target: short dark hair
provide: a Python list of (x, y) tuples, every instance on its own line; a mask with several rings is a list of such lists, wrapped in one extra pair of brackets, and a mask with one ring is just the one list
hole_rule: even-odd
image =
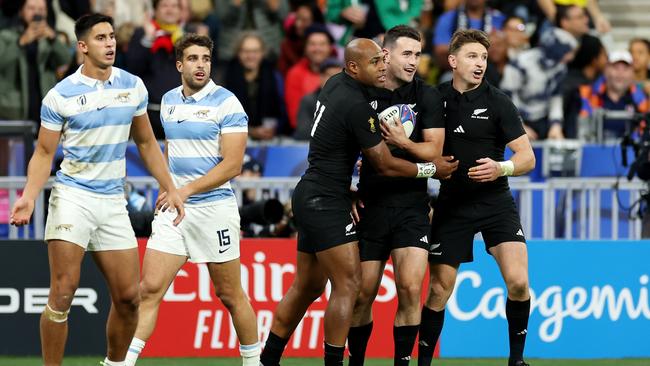
[(489, 50), (490, 44), (489, 38), (486, 32), (480, 30), (472, 29), (456, 30), (451, 39), (449, 47), (449, 54), (456, 54), (463, 45), (471, 43), (479, 43)]
[(87, 14), (82, 16), (76, 21), (75, 26), (75, 35), (78, 41), (85, 36), (88, 32), (93, 27), (97, 24), (105, 22), (109, 23), (113, 28), (113, 19), (109, 16), (97, 13), (93, 13), (91, 14)]
[(555, 25), (560, 28), (561, 28), (561, 21), (565, 19), (570, 19), (569, 16), (569, 10), (575, 7), (581, 9), (584, 13), (585, 9), (577, 5), (558, 5), (556, 8), (556, 13), (554, 21), (555, 21)]
[(419, 32), (415, 28), (405, 25), (397, 25), (388, 30), (385, 34), (383, 44), (383, 48), (388, 48), (394, 46), (398, 39), (403, 37), (412, 39), (421, 42), (421, 37)]
[(179, 39), (175, 45), (175, 52), (177, 61), (182, 61), (183, 55), (184, 50), (191, 46), (195, 45), (208, 48), (211, 54), (213, 50), (213, 41), (207, 36), (199, 35), (195, 33), (189, 33), (184, 35), (181, 39)]

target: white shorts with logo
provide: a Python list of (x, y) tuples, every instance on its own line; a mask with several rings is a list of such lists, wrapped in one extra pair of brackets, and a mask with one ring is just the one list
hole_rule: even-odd
[(62, 240), (74, 243), (89, 251), (123, 250), (137, 248), (137, 242), (130, 221), (126, 207), (126, 201), (123, 195), (103, 195), (60, 184), (55, 184), (50, 194), (48, 213), (45, 229), (45, 240)]
[(168, 211), (156, 213), (152, 226), (152, 233), (147, 244), (147, 248), (171, 254), (179, 255), (188, 257), (191, 262), (198, 263), (224, 263), (240, 257), (240, 216), (235, 198), (217, 201), (209, 206), (199, 206), (185, 205), (185, 219), (177, 226), (172, 225), (177, 213)]

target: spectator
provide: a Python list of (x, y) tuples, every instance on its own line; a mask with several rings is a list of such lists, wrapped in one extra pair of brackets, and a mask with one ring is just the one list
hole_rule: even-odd
[(321, 25), (315, 24), (306, 30), (306, 44), (304, 57), (287, 72), (285, 91), (285, 98), (288, 117), (289, 118), (291, 133), (297, 127), (297, 115), (300, 101), (306, 95), (314, 91), (320, 87), (320, 64), (333, 54), (333, 39), (325, 27)]
[(40, 111), (42, 98), (57, 82), (56, 75), (57, 69), (69, 63), (71, 58), (70, 49), (58, 38), (56, 33), (45, 20), (47, 16), (47, 6), (45, 0), (25, 0), (20, 8), (19, 15), (20, 22), (16, 26), (0, 30), (0, 119), (27, 119), (40, 123)]
[(339, 45), (343, 46), (349, 42), (353, 37), (372, 38), (384, 33), (388, 29), (401, 24), (413, 25), (414, 19), (420, 16), (423, 0), (417, 0), (393, 1), (379, 0), (328, 0), (326, 13), (328, 21), (345, 27), (339, 40)]
[(221, 27), (219, 34), (218, 49), (219, 61), (226, 63), (235, 56), (233, 52), (236, 43), (241, 33), (247, 30), (256, 30), (269, 48), (267, 57), (272, 60), (277, 60), (282, 37), (281, 26), (283, 19), (288, 15), (289, 9), (287, 0), (215, 0), (215, 8)]
[(629, 48), (633, 59), (633, 67), (635, 75), (635, 80), (643, 85), (646, 94), (650, 94), (650, 40), (643, 38), (636, 38), (631, 40)]
[(582, 106), (582, 102), (579, 90), (582, 85), (592, 84), (596, 79), (602, 75), (608, 62), (606, 49), (598, 37), (587, 34), (583, 36), (582, 41), (574, 59), (569, 65), (569, 69), (568, 74), (563, 84), (564, 123), (563, 126), (564, 135), (569, 138), (577, 138), (577, 119)]
[(531, 140), (550, 138), (563, 138), (562, 126), (563, 118), (563, 110), (561, 84), (567, 72), (567, 63), (571, 61), (579, 42), (570, 33), (558, 28), (554, 28), (543, 34), (539, 46), (522, 52), (506, 66), (500, 89), (509, 94), (523, 117), (525, 130)]
[(317, 5), (310, 2), (297, 5), (292, 17), (288, 21), (285, 34), (281, 44), (281, 48), (280, 57), (278, 63), (278, 69), (284, 77), (289, 69), (299, 61), (304, 54), (305, 40), (305, 30), (314, 23), (324, 24), (324, 17)]
[(513, 59), (523, 50), (530, 48), (530, 30), (528, 29), (524, 19), (516, 16), (510, 16), (504, 21), (503, 30), (506, 43), (508, 59)]
[(297, 117), (297, 126), (293, 137), (297, 140), (309, 140), (311, 136), (311, 131), (313, 124), (313, 117), (316, 107), (318, 95), (320, 91), (330, 77), (342, 71), (343, 65), (337, 58), (329, 58), (320, 65), (320, 87), (315, 91), (306, 95), (301, 99)]
[(589, 19), (584, 8), (576, 5), (572, 5), (568, 6), (558, 6), (555, 15), (555, 25), (560, 28), (572, 34), (577, 39), (581, 39), (583, 35), (587, 34), (589, 31)]
[(233, 92), (242, 105), (249, 118), (249, 136), (256, 140), (267, 140), (275, 137), (278, 124), (281, 114), (281, 108), (282, 100), (278, 83), (279, 76), (270, 61), (265, 58), (266, 47), (263, 40), (257, 33), (247, 32), (241, 38), (236, 47), (236, 57), (229, 63), (224, 85), (229, 90)]
[(597, 31), (602, 34), (607, 33), (611, 30), (611, 25), (607, 19), (604, 16), (601, 11), (597, 0), (538, 0), (538, 4), (549, 20), (555, 20), (556, 26), (561, 27), (560, 23), (557, 21), (562, 8), (578, 7), (588, 11)]
[(184, 34), (181, 22), (181, 9), (180, 0), (154, 0), (154, 17), (142, 27), (136, 28), (128, 45), (128, 53), (126, 53), (126, 69), (131, 72), (141, 77), (149, 92), (149, 114), (153, 130), (157, 139), (164, 139), (164, 131), (161, 124), (159, 111), (161, 99), (164, 93), (177, 86), (177, 79), (168, 76), (177, 74), (174, 50), (174, 44)]
[[(580, 112), (581, 120), (577, 123), (590, 123), (595, 109), (600, 108), (607, 110), (628, 111), (632, 112), (645, 113), (649, 111), (648, 98), (642, 88), (634, 79), (633, 59), (629, 51), (614, 51), (609, 56), (609, 61), (605, 69), (605, 74), (599, 78), (592, 84), (581, 87), (580, 92), (582, 100), (582, 108)], [(627, 127), (628, 120), (606, 119), (603, 122), (603, 135), (605, 139), (621, 138), (629, 131)]]
[(495, 30), (501, 30), (505, 18), (503, 14), (496, 10), (489, 8), (486, 4), (486, 0), (465, 0), (455, 9), (443, 13), (439, 19), (435, 29), (433, 42), (434, 48), (434, 52), (438, 66), (445, 70), (449, 70), (449, 65), (447, 61), (449, 43), (452, 35), (457, 29), (479, 29), (484, 31), (489, 34)]

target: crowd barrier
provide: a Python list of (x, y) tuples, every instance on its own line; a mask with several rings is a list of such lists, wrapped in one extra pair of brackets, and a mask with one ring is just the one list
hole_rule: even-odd
[[(529, 357), (552, 358), (601, 358), (650, 357), (650, 345), (647, 341), (647, 331), (650, 327), (649, 276), (650, 241), (530, 241), (528, 245), (532, 303), (526, 352)], [(227, 311), (215, 297), (205, 265), (185, 264), (164, 297), (156, 330), (142, 356), (178, 357), (200, 357), (238, 356), (238, 346)], [(475, 262), (461, 266), (454, 292), (449, 302), (439, 350), (440, 357), (507, 357), (507, 324), (505, 318), (506, 292), (495, 263), (484, 250), (481, 241), (475, 244)], [(42, 243), (33, 241), (0, 241), (0, 321), (5, 331), (0, 332), (0, 355), (34, 355), (40, 352), (38, 333), (39, 316), (46, 302), (49, 284), (46, 249)], [(241, 244), (242, 282), (256, 312), (261, 340), (267, 337), (275, 308), (292, 281), (295, 271), (296, 244), (294, 240), (244, 239)], [(69, 317), (70, 331), (67, 354), (104, 354), (104, 324), (109, 308), (109, 298), (103, 281), (88, 255), (82, 268), (81, 282)], [(393, 267), (388, 263), (373, 310), (375, 326), (368, 350), (368, 357), (392, 357), (392, 324), (396, 303)], [(285, 351), (287, 356), (317, 357), (322, 355), (324, 312), (327, 292), (310, 307)], [(146, 239), (139, 242), (143, 254)]]
[[(647, 231), (642, 235), (643, 222), (638, 217), (639, 209), (648, 205), (639, 205), (641, 198), (648, 190), (647, 183), (637, 180), (629, 182), (625, 179), (607, 178), (550, 178), (543, 182), (532, 182), (526, 177), (518, 177), (508, 179), (519, 208), (523, 227), (528, 238), (543, 239), (638, 239), (650, 235)], [(34, 239), (43, 238), (46, 206), (45, 193), (42, 192), (36, 202), (32, 225), (21, 229), (7, 225), (10, 207), (17, 198), (25, 182), (25, 177), (0, 177), (0, 237)], [(243, 189), (256, 189), (258, 199), (276, 198), (283, 202), (288, 202), (299, 177), (274, 178), (235, 179), (232, 184), (240, 203)], [(152, 177), (129, 177), (129, 181), (146, 196), (149, 202), (155, 202), (157, 182)], [(439, 181), (429, 180), (431, 194), (435, 194), (439, 186)], [(646, 222), (650, 215), (646, 215)]]

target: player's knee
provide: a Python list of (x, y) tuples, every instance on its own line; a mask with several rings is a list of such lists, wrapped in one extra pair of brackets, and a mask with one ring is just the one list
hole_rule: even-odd
[(419, 303), (421, 291), (421, 284), (414, 282), (407, 282), (405, 283), (398, 283), (397, 286), (398, 298), (400, 303), (408, 304), (409, 303)]
[(303, 297), (313, 302), (322, 295), (325, 290), (326, 282), (320, 283), (307, 283), (306, 281), (302, 281), (293, 284), (292, 286), (294, 286), (296, 291)]
[(50, 302), (55, 309), (68, 309), (71, 305), (74, 298), (74, 294), (77, 288), (77, 282), (66, 279), (61, 278), (56, 281), (53, 281), (50, 292)]
[(529, 286), (528, 281), (524, 278), (517, 278), (508, 281), (507, 286), (509, 297), (516, 299), (527, 298), (529, 291)]
[(151, 281), (146, 278), (143, 278), (139, 285), (140, 294), (143, 301), (154, 297), (163, 291), (162, 284), (157, 283)]
[(128, 289), (123, 291), (117, 295), (113, 297), (113, 302), (116, 307), (118, 311), (123, 312), (131, 312), (129, 313), (137, 312), (141, 299), (139, 289), (137, 286), (133, 286)]
[(215, 288), (215, 294), (229, 311), (238, 306), (239, 303), (243, 301), (248, 301), (241, 287), (226, 287), (224, 286), (222, 287)]

